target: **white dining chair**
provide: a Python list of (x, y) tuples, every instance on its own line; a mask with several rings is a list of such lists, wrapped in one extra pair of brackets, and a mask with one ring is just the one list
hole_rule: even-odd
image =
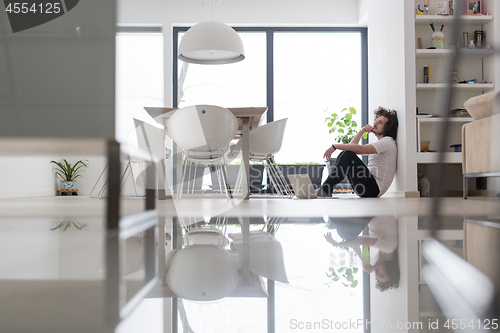
[[(250, 271), (256, 274), (278, 282), (288, 283), (288, 280), (285, 268), (283, 250), (281, 244), (276, 240), (274, 236), (264, 231), (259, 230), (257, 231), (251, 231), (249, 237), (249, 267)], [(239, 233), (234, 233), (227, 236), (232, 239), (231, 248), (236, 250), (240, 256), (243, 256), (243, 234)]]
[[(277, 165), (274, 156), (281, 148), (287, 121), (287, 117), (258, 127), (249, 133), (249, 143), (250, 161), (261, 162), (265, 168), (273, 187), (280, 196), (292, 197), (293, 193), (288, 182), (285, 178), (281, 170)], [(235, 145), (231, 146), (228, 156), (231, 159), (237, 158), (241, 153), (242, 139)], [(242, 173), (239, 174), (236, 188), (241, 188)]]
[[(167, 123), (167, 131), (172, 139), (183, 151), (185, 157), (184, 162), (190, 162), (200, 164), (215, 164), (217, 175), (220, 180), (219, 184), (226, 184), (226, 194), (229, 198), (231, 195), (226, 179), (224, 166), (226, 162), (224, 157), (229, 147), (231, 140), (235, 137), (238, 127), (238, 122), (234, 114), (227, 109), (218, 106), (210, 105), (196, 105), (179, 109), (170, 117)], [(182, 194), (186, 167), (182, 173), (182, 180), (177, 187), (177, 197), (180, 198)], [(187, 190), (189, 193), (189, 184)]]
[(221, 247), (212, 245), (192, 245), (179, 250), (172, 258), (167, 274), (167, 283), (171, 290), (178, 296), (186, 299), (198, 301), (210, 301), (220, 299), (229, 296), (237, 287), (239, 280), (237, 269), (233, 264), (229, 251)]

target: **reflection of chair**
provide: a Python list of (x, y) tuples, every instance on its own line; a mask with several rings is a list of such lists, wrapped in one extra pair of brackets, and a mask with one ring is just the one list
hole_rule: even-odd
[(198, 301), (208, 301), (220, 299), (229, 296), (236, 288), (238, 284), (239, 278), (236, 267), (232, 264), (230, 253), (221, 247), (209, 245), (193, 245), (180, 250), (172, 257), (170, 266), (167, 275), (167, 282), (171, 290), (178, 296), (187, 299)]
[[(288, 283), (284, 262), (282, 246), (271, 234), (263, 231), (252, 231), (250, 234), (249, 252), (250, 264), (250, 271), (260, 276), (265, 277), (271, 280)], [(238, 233), (236, 234), (229, 234), (229, 236), (233, 241), (230, 246), (235, 249), (241, 257), (243, 254), (243, 234)]]
[[(169, 135), (176, 144), (183, 149), (183, 153), (187, 161), (208, 164), (216, 163), (216, 171), (219, 179), (226, 179), (223, 166), (225, 162), (224, 155), (228, 148), (230, 141), (235, 137), (238, 126), (237, 118), (228, 110), (221, 107), (209, 105), (199, 105), (182, 108), (176, 111), (169, 119), (167, 124), (167, 128)], [(183, 191), (182, 187), (185, 177), (185, 168), (182, 174), (182, 181), (177, 187), (177, 196), (180, 198)], [(226, 185), (226, 192), (229, 196), (229, 189)], [(228, 183), (220, 181), (219, 184)]]
[[(138, 147), (147, 151), (152, 159), (158, 166), (156, 169), (157, 175), (157, 179), (160, 183), (164, 178), (165, 170), (162, 158), (165, 155), (161, 153), (164, 149), (164, 129), (153, 126), (135, 118), (134, 120), (135, 128), (138, 141)], [(123, 189), (129, 177), (132, 179), (133, 188), (135, 197), (139, 197), (137, 186), (145, 188), (145, 175), (146, 173), (142, 161), (127, 157), (126, 161), (126, 165), (121, 178), (121, 188)], [(105, 181), (100, 190), (96, 195), (93, 195), (95, 189), (107, 169), (108, 165), (106, 165), (91, 191), (89, 196), (93, 198), (98, 197), (103, 197), (108, 185), (108, 180)], [(139, 172), (136, 176), (134, 172), (134, 165), (139, 165)], [(154, 159), (154, 156), (160, 156), (160, 159)], [(159, 190), (164, 186), (158, 186)], [(168, 159), (168, 153), (166, 156)]]
[[(249, 133), (249, 144), (250, 160), (261, 162), (264, 166), (271, 182), (277, 193), (283, 196), (293, 196), (292, 192), (288, 184), (281, 171), (277, 166), (275, 161), (274, 156), (281, 148), (287, 121), (287, 118), (272, 122), (256, 128)], [(242, 139), (237, 144), (231, 147), (231, 151), (229, 157), (233, 159), (237, 157), (241, 151)], [(242, 174), (240, 174), (237, 186), (241, 186), (241, 182)]]
[(226, 247), (229, 243), (223, 232), (223, 229), (212, 227), (199, 227), (194, 229), (187, 232), (183, 240), (185, 246), (198, 245), (212, 245), (222, 247)]

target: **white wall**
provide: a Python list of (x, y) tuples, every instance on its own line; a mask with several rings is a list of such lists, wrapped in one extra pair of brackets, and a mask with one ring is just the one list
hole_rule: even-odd
[(416, 166), (412, 161), (416, 152), (415, 97), (415, 83), (414, 30), (414, 10), (413, 1), (387, 0), (370, 1), (368, 5), (368, 57), (369, 79), (369, 111), (381, 106), (398, 111), (399, 128), (397, 141), (398, 147), (398, 166), (396, 179), (389, 191), (396, 191), (402, 195), (414, 195), (417, 188)]

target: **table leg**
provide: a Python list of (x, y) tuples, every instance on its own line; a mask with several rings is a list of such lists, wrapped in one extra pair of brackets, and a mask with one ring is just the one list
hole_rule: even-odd
[(250, 285), (250, 271), (249, 267), (250, 261), (250, 245), (249, 230), (250, 218), (241, 218), (240, 216), (239, 220), (242, 231), (242, 256), (241, 261), (242, 269), (243, 285)]
[(242, 184), (242, 192), (244, 196), (244, 201), (249, 199), (250, 188), (249, 161), (249, 118), (242, 118), (242, 156), (243, 160), (242, 167), (244, 167), (244, 174), (245, 180)]

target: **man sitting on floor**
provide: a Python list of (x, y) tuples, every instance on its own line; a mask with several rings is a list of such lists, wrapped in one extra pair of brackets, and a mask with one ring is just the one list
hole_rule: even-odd
[[(355, 193), (361, 197), (379, 197), (383, 195), (390, 186), (396, 173), (397, 155), (397, 149), (396, 140), (398, 125), (397, 112), (380, 107), (374, 111), (375, 118), (375, 122), (373, 126), (369, 125), (365, 125), (355, 136), (349, 144), (335, 144), (326, 150), (323, 157), (330, 161), (332, 153), (336, 150), (343, 150), (338, 156), (336, 163), (328, 177), (317, 191), (318, 196), (328, 197), (332, 195), (334, 186), (341, 182), (346, 177), (347, 177)], [(359, 142), (364, 133), (370, 133), (374, 133), (378, 140), (372, 144), (360, 145)], [(357, 155), (369, 155), (368, 160), (368, 165), (367, 167)]]

